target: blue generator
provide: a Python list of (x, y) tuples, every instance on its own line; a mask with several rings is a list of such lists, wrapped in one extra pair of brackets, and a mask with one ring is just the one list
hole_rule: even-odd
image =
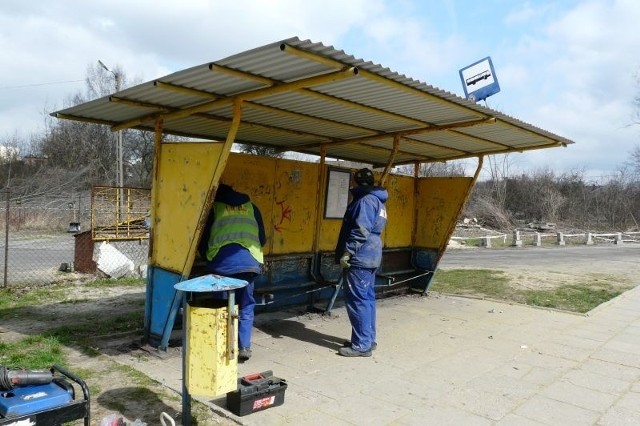
[[(88, 388), (82, 380), (59, 366), (54, 366), (48, 371), (9, 370), (0, 366), (0, 426), (21, 425), (56, 426), (75, 420), (84, 419), (84, 426), (90, 426), (90, 400)], [(75, 390), (70, 381), (77, 383), (83, 391), (83, 398), (77, 399), (75, 395)]]

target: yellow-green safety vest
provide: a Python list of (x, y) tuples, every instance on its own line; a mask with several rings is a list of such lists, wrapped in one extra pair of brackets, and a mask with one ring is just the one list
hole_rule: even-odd
[(238, 206), (233, 206), (220, 202), (214, 202), (213, 207), (215, 219), (210, 231), (206, 256), (209, 261), (213, 259), (222, 246), (232, 243), (236, 243), (246, 248), (255, 259), (261, 264), (263, 263), (263, 253), (261, 247), (259, 236), (259, 227), (254, 215), (254, 209), (251, 201)]

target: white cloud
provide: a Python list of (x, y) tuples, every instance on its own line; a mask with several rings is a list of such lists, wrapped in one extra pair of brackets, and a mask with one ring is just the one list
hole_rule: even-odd
[(4, 46), (0, 64), (0, 137), (18, 131), (26, 135), (41, 126), (43, 109), (56, 110), (68, 95), (84, 88), (83, 82), (25, 87), (21, 86), (53, 82), (83, 80), (88, 66), (100, 59), (111, 68), (121, 67), (130, 79), (147, 80), (295, 35), (327, 44), (443, 89), (462, 94), (457, 70), (485, 56), (492, 56), (502, 91), (488, 100), (491, 107), (578, 142), (563, 150), (545, 150), (520, 156), (522, 165), (540, 161), (563, 167), (586, 167), (596, 170), (614, 169), (640, 139), (637, 127), (628, 127), (634, 113), (633, 100), (638, 93), (635, 74), (640, 68), (640, 58), (635, 54), (640, 43), (640, 2), (633, 0), (585, 0), (577, 2), (531, 1), (509, 2), (489, 0), (480, 4), (451, 0), (424, 2), (416, 0), (318, 0), (301, 3), (290, 0), (183, 1), (165, 0), (113, 0), (98, 2), (63, 0), (40, 2), (4, 0), (0, 3), (0, 45)]

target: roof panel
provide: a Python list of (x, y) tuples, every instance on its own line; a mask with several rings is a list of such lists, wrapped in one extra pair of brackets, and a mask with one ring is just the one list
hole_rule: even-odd
[(374, 164), (386, 164), (393, 150), (394, 137), (400, 141), (394, 161), (403, 163), (442, 160), (566, 145), (572, 141), (392, 71), (379, 65), (356, 58), (332, 47), (294, 37), (234, 55), (224, 59), (196, 66), (124, 90), (109, 96), (59, 111), (52, 116), (112, 125), (114, 129), (129, 128), (153, 130), (155, 117), (164, 117), (164, 133), (216, 140), (225, 140), (233, 118), (233, 99), (243, 99), (244, 106), (236, 141), (271, 146), (281, 149), (320, 154), (320, 145), (326, 146), (328, 156)]

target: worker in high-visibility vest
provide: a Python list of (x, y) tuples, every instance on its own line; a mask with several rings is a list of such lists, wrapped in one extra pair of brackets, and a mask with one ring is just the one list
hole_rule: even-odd
[(201, 254), (207, 259), (207, 269), (214, 274), (240, 279), (248, 282), (248, 286), (235, 290), (236, 301), (239, 309), (238, 318), (238, 360), (243, 362), (251, 358), (251, 335), (254, 317), (255, 299), (253, 293), (255, 279), (261, 272), (261, 266), (263, 262), (263, 255), (262, 246), (266, 243), (266, 238), (263, 221), (260, 211), (250, 200), (248, 195), (234, 190), (231, 186), (224, 184), (219, 184), (204, 234), (203, 242), (207, 244), (201, 244)]

